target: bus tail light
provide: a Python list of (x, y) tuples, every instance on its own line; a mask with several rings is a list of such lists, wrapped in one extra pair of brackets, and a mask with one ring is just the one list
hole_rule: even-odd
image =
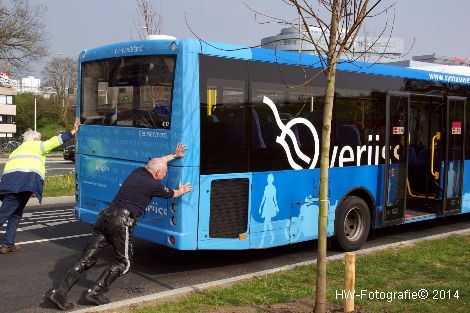
[(247, 237), (246, 233), (241, 233), (243, 234), (239, 234), (239, 239), (241, 240), (245, 240)]
[(173, 225), (177, 225), (176, 224), (177, 221), (175, 216), (172, 216), (171, 218), (171, 222)]
[(174, 236), (170, 236), (169, 239), (171, 245), (175, 245), (176, 241), (175, 237)]

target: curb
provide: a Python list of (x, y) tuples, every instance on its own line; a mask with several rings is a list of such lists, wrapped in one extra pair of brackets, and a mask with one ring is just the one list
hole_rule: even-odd
[(60, 196), (56, 197), (46, 197), (42, 198), (42, 202), (41, 205), (36, 197), (31, 197), (26, 206), (28, 208), (40, 208), (49, 205), (71, 205), (75, 204), (75, 196)]
[[(144, 296), (114, 302), (104, 305), (88, 308), (72, 311), (76, 313), (99, 312), (118, 309), (131, 306), (131, 305), (142, 304), (146, 302), (150, 302), (165, 298), (185, 295), (195, 291), (199, 291), (224, 285), (231, 284), (244, 280), (267, 275), (296, 268), (296, 267), (314, 264), (316, 263), (316, 259), (314, 260), (301, 262), (276, 268), (252, 273), (229, 278), (175, 289), (156, 293)], [(469, 229), (459, 230), (430, 236), (422, 238), (403, 241), (360, 250), (355, 252), (358, 255), (364, 255), (392, 248), (409, 246), (418, 242), (439, 239), (448, 237), (452, 235), (461, 234), (470, 234), (470, 227)], [(345, 254), (346, 253), (341, 253), (327, 257), (328, 261), (343, 259)]]

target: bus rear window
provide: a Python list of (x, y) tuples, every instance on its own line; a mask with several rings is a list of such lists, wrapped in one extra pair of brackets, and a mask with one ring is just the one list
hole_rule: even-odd
[(81, 75), (81, 122), (87, 124), (109, 126), (123, 126), (145, 128), (169, 129), (171, 122), (171, 108), (175, 63), (175, 56), (145, 56), (141, 57), (121, 57), (83, 63)]

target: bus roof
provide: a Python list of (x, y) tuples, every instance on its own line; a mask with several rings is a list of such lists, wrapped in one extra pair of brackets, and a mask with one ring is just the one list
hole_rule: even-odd
[[(159, 54), (176, 54), (175, 47), (184, 47), (185, 51), (212, 56), (246, 60), (283, 64), (288, 65), (301, 65), (313, 68), (322, 68), (319, 56), (308, 54), (302, 54), (291, 52), (277, 50), (216, 42), (208, 42), (195, 39), (161, 40), (150, 40), (139, 41), (121, 42), (82, 51), (80, 58), (81, 62), (91, 61), (96, 59), (109, 58), (123, 56)], [(354, 61), (343, 59), (338, 64), (337, 69), (342, 71), (422, 80), (429, 81), (466, 85), (470, 85), (470, 76), (446, 72), (410, 68), (392, 65)], [(171, 44), (175, 42), (177, 46)]]

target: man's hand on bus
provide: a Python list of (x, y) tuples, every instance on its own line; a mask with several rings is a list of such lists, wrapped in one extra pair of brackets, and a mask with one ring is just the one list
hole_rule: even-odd
[(192, 189), (192, 187), (190, 183), (187, 183), (183, 185), (181, 181), (179, 181), (178, 190), (175, 190), (174, 195), (173, 197), (176, 198), (181, 196), (191, 191)]
[(75, 135), (78, 130), (80, 125), (80, 121), (79, 118), (76, 118), (75, 120), (73, 129), (71, 131), (72, 135)]
[(181, 158), (185, 156), (184, 152), (187, 148), (186, 146), (180, 143), (178, 143), (175, 151), (174, 156), (176, 158)]

